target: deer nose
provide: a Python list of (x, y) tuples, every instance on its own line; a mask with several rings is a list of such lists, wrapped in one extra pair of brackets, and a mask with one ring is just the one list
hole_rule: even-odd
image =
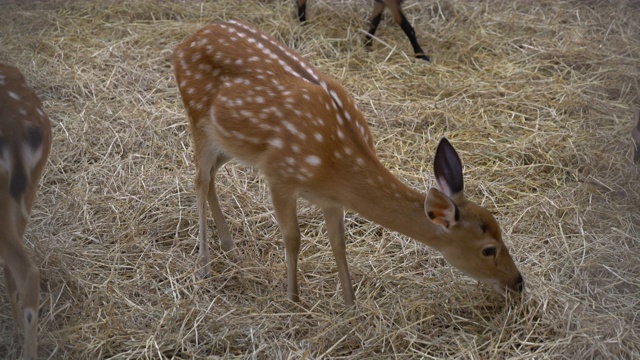
[(524, 289), (524, 280), (521, 274), (519, 274), (517, 278), (515, 283), (514, 290), (518, 292), (522, 292)]

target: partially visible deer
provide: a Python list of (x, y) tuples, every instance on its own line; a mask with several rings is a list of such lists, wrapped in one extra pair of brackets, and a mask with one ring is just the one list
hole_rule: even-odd
[(210, 270), (210, 257), (207, 243), (206, 204), (208, 200), (220, 237), (222, 250), (229, 251), (235, 247), (220, 207), (215, 185), (215, 172), (225, 163), (234, 158), (260, 170), (268, 181), (275, 213), (284, 241), (286, 252), (288, 295), (291, 300), (298, 301), (297, 265), (300, 243), (300, 232), (296, 213), (297, 197), (304, 197), (322, 209), (346, 305), (353, 305), (355, 296), (348, 269), (345, 251), (344, 208), (352, 209), (367, 219), (408, 236), (441, 252), (449, 263), (478, 280), (489, 284), (499, 292), (521, 292), (525, 283), (501, 238), (501, 229), (489, 211), (466, 199), (463, 189), (462, 165), (456, 151), (445, 138), (441, 140), (435, 155), (434, 168), (439, 189), (431, 188), (426, 195), (405, 185), (383, 166), (376, 155), (373, 139), (366, 121), (353, 100), (339, 83), (321, 73), (302, 57), (264, 33), (241, 23), (232, 21), (206, 26), (184, 40), (174, 50), (174, 64), (177, 83), (187, 112), (194, 145), (196, 172), (195, 182), (199, 223), (199, 266), (204, 277)]
[(637, 109), (634, 114), (633, 121), (634, 123), (634, 127), (632, 131), (632, 137), (634, 141), (634, 160), (636, 163), (640, 163), (640, 109)]
[(37, 333), (39, 302), (39, 271), (27, 253), (22, 241), (32, 206), (35, 199), (39, 180), (50, 151), (51, 131), (49, 120), (36, 93), (27, 83), (18, 69), (11, 66), (0, 64), (0, 256), (4, 261), (4, 269), (6, 288), (12, 307), (14, 319), (19, 330), (24, 332), (24, 344), (23, 355), (25, 359), (35, 359), (37, 354)]
[[(374, 0), (374, 4), (373, 13), (370, 20), (370, 26), (366, 38), (365, 45), (370, 47), (372, 43), (372, 39), (382, 18), (382, 14), (387, 5), (391, 12), (395, 22), (400, 26), (408, 38), (412, 45), (415, 57), (426, 61), (430, 61), (430, 59), (423, 51), (417, 40), (415, 31), (402, 11), (402, 2), (405, 0)], [(306, 6), (307, 0), (296, 0), (298, 13), (298, 19), (302, 22), (306, 22)]]

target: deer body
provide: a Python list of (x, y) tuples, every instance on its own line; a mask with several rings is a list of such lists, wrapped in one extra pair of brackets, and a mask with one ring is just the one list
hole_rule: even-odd
[[(322, 208), (346, 304), (353, 304), (355, 298), (345, 255), (344, 208), (350, 208), (370, 220), (411, 237), (442, 252), (449, 262), (477, 279), (490, 283), (499, 291), (522, 289), (523, 281), (500, 237), (500, 228), (488, 211), (465, 199), (462, 190), (462, 169), (457, 153), (446, 140), (441, 141), (436, 158), (436, 175), (443, 191), (432, 189), (425, 195), (405, 185), (386, 169), (376, 156), (372, 137), (364, 117), (342, 86), (320, 72), (292, 50), (257, 30), (241, 23), (233, 21), (206, 26), (175, 47), (174, 62), (177, 82), (189, 117), (196, 165), (196, 190), (199, 219), (199, 264), (206, 275), (210, 260), (206, 236), (206, 204), (208, 200), (225, 251), (232, 250), (234, 246), (216, 194), (214, 176), (220, 166), (233, 158), (259, 169), (268, 181), (275, 213), (285, 242), (289, 298), (298, 301), (297, 266), (300, 238), (296, 212), (296, 199), (301, 196)], [(495, 254), (488, 256), (480, 255), (489, 247)]]
[[(430, 61), (430, 59), (423, 51), (417, 40), (414, 28), (413, 28), (402, 11), (402, 4), (403, 0), (374, 0), (374, 4), (373, 13), (370, 20), (370, 24), (365, 43), (366, 46), (371, 46), (373, 37), (381, 20), (384, 9), (388, 7), (395, 21), (401, 28), (411, 43), (415, 57), (426, 61)], [(298, 13), (298, 19), (302, 22), (306, 22), (306, 6), (307, 0), (296, 0)]]
[(37, 352), (37, 332), (39, 301), (39, 271), (28, 255), (22, 243), (23, 236), (31, 209), (36, 196), (38, 182), (48, 157), (51, 141), (51, 130), (49, 120), (43, 110), (42, 105), (34, 90), (28, 85), (19, 70), (13, 67), (0, 64), (0, 256), (4, 261), (4, 273), (7, 291), (12, 307), (14, 319), (18, 328), (24, 331), (25, 342), (23, 355), (25, 359), (35, 359)]

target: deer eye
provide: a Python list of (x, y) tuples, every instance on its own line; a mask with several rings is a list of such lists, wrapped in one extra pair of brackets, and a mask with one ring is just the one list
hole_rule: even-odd
[(496, 254), (496, 247), (488, 247), (482, 250), (482, 255), (486, 257), (493, 256), (497, 255)]

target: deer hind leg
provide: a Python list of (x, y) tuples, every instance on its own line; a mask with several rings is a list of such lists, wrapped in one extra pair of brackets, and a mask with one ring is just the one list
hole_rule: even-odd
[(402, 29), (412, 45), (415, 57), (426, 61), (430, 61), (430, 59), (424, 52), (418, 42), (416, 36), (414, 29), (405, 16), (402, 11), (400, 3), (401, 3), (401, 0), (385, 0), (385, 2), (388, 6), (393, 16), (394, 20)]
[(304, 22), (307, 20), (306, 15), (306, 0), (298, 0), (296, 1), (297, 7), (298, 18), (300, 22)]
[(341, 285), (343, 297), (346, 305), (351, 306), (354, 304), (355, 296), (348, 268), (346, 257), (345, 232), (344, 229), (344, 210), (342, 206), (323, 207), (323, 212), (330, 242), (332, 250), (337, 266), (338, 274)]
[(37, 352), (37, 332), (39, 301), (39, 272), (36, 266), (28, 256), (20, 240), (16, 237), (16, 241), (0, 242), (0, 254), (2, 254), (5, 260), (4, 270), (7, 289), (13, 311), (14, 320), (19, 330), (23, 331), (25, 340), (24, 345), (24, 353), (23, 355), (25, 359), (35, 359)]
[(275, 213), (283, 239), (285, 246), (285, 251), (287, 271), (287, 291), (289, 299), (295, 302), (299, 302), (299, 292), (297, 278), (297, 266), (301, 237), (296, 212), (297, 204), (297, 200), (296, 196), (286, 189), (281, 190), (277, 189), (272, 186), (271, 189), (272, 201)]

